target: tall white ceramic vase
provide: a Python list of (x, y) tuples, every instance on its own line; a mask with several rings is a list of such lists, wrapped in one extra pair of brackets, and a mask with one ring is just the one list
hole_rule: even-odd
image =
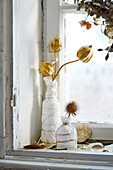
[(57, 99), (57, 84), (56, 80), (52, 81), (51, 78), (52, 77), (45, 77), (44, 80), (47, 87), (47, 90), (45, 96), (45, 100), (43, 101), (42, 108), (42, 124), (41, 137), (41, 141), (45, 142), (56, 143), (56, 131), (58, 127), (59, 127), (61, 123), (60, 118), (60, 105), (58, 100)]

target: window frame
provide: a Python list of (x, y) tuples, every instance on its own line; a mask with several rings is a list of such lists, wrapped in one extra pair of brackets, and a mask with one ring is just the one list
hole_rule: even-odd
[[(81, 169), (83, 168), (88, 169), (103, 168), (103, 165), (106, 169), (112, 167), (113, 167), (113, 153), (104, 153), (90, 152), (66, 151), (62, 151), (40, 150), (36, 151), (32, 150), (27, 150), (27, 151), (22, 149), (16, 150), (13, 149), (13, 128), (12, 121), (13, 119), (12, 114), (12, 110), (10, 106), (10, 102), (12, 95), (12, 91), (11, 89), (13, 80), (12, 75), (13, 72), (12, 67), (13, 65), (12, 60), (13, 62), (12, 53), (12, 43), (13, 45), (12, 38), (12, 6), (11, 1), (6, 1), (2, 0), (0, 3), (2, 2), (2, 9), (4, 9), (4, 16), (0, 17), (0, 21), (1, 23), (2, 21), (4, 30), (2, 30), (3, 32), (4, 37), (2, 39), (2, 46), (4, 43), (4, 49), (3, 47), (4, 52), (1, 54), (0, 52), (0, 57), (2, 57), (2, 63), (0, 63), (0, 67), (2, 64), (2, 75), (4, 74), (6, 75), (2, 77), (2, 81), (0, 83), (2, 86), (2, 92), (0, 96), (0, 101), (1, 99), (2, 103), (0, 118), (0, 141), (2, 140), (0, 148), (0, 167), (17, 167), (28, 168), (26, 167), (33, 168), (38, 168), (42, 167), (43, 169), (48, 167), (49, 168), (53, 168), (53, 166), (57, 169), (70, 169)], [(9, 80), (9, 82), (7, 82), (7, 77)], [(7, 23), (8, 23), (7, 27), (5, 27)], [(0, 43), (1, 41), (1, 36), (0, 38)], [(7, 35), (8, 37), (8, 42), (7, 39)], [(4, 17), (4, 22), (3, 20)], [(8, 22), (9, 19), (9, 24)]]
[(12, 110), (10, 106), (10, 103), (12, 95), (12, 85), (13, 79), (12, 75), (13, 71), (13, 67), (12, 58), (13, 60), (12, 53), (12, 49), (13, 45), (12, 38), (12, 1), (5, 1), (1, 0), (0, 3), (0, 14), (1, 12), (0, 21), (1, 24), (0, 29), (0, 67), (1, 71), (0, 76), (1, 76), (0, 83), (0, 88), (1, 86), (0, 93), (0, 116), (0, 157), (4, 158), (5, 155), (8, 150), (12, 150), (13, 146), (12, 145), (13, 140), (12, 125), (13, 119), (12, 114)]
[[(92, 135), (91, 137), (92, 139), (109, 141), (113, 140), (113, 124), (100, 123), (88, 122), (90, 123), (82, 122), (88, 124), (92, 130)], [(59, 30), (57, 30), (57, 33), (60, 37), (62, 41), (62, 44), (64, 44), (64, 38), (62, 33), (64, 29), (63, 16), (65, 13), (70, 12), (82, 13), (86, 13), (82, 8), (81, 11), (77, 11), (77, 6), (76, 4), (70, 5), (71, 4), (62, 5), (63, 0), (59, 0), (59, 7), (58, 4), (55, 6), (58, 6), (59, 18), (59, 20), (55, 19), (51, 21), (51, 24), (54, 23), (55, 20), (57, 26), (58, 24), (59, 26)], [(57, 79), (59, 88), (58, 91), (58, 98), (61, 104), (61, 112), (62, 114), (64, 109), (63, 107), (64, 105), (63, 94), (65, 94), (64, 89), (64, 79), (65, 69), (63, 69), (60, 73)], [(62, 65), (64, 63), (64, 59), (63, 61), (64, 55), (64, 51), (62, 50), (59, 54), (58, 59), (59, 63), (57, 64)], [(56, 35), (56, 31), (55, 33), (54, 30), (48, 29), (49, 30), (45, 33), (48, 34), (52, 33), (52, 35)], [(72, 122), (73, 126), (75, 126), (75, 127), (81, 123), (76, 122)], [(48, 42), (51, 41), (51, 37), (50, 36), (47, 40), (46, 38), (46, 44), (45, 42), (46, 46)], [(52, 2), (48, 1), (46, 2), (50, 3)], [(54, 4), (55, 2), (55, 0), (54, 0)], [(48, 10), (49, 12), (51, 11), (49, 10)], [(46, 48), (45, 50), (47, 51)], [(57, 21), (59, 22), (56, 22)], [(48, 55), (49, 57), (49, 54)], [(48, 61), (48, 58), (47, 59)]]
[[(4, 122), (5, 124), (4, 119), (4, 115), (2, 114), (3, 112), (3, 103), (4, 102), (0, 102), (0, 157), (3, 157), (4, 155), (4, 139), (5, 135), (4, 130)], [(3, 67), (2, 69), (3, 63), (3, 59), (2, 61), (3, 55), (3, 51), (4, 47), (3, 45), (4, 39), (2, 35), (1, 37), (0, 35), (0, 62), (1, 60), (0, 64), (0, 68), (2, 68), (1, 71), (2, 75), (0, 77), (1, 77), (0, 84), (0, 92), (1, 90), (0, 97), (1, 101), (3, 100)], [(0, 26), (0, 30), (1, 34), (3, 35), (3, 27), (1, 27), (2, 24), (3, 24), (3, 2), (1, 0), (0, 3), (0, 7), (1, 7), (0, 11), (2, 15), (1, 15), (0, 19), (0, 23), (1, 23)]]

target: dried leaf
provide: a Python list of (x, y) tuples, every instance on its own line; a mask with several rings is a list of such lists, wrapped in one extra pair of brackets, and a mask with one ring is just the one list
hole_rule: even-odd
[(109, 152), (109, 150), (104, 150), (101, 152)]
[(67, 148), (61, 149), (56, 148), (55, 150), (69, 150)]
[(43, 149), (52, 149), (56, 147), (56, 144), (51, 143), (47, 143), (44, 147)]
[(88, 148), (96, 150), (101, 149), (103, 149), (103, 144), (99, 142), (97, 143), (92, 143), (88, 145)]
[(109, 53), (108, 52), (106, 56), (105, 57), (106, 62), (107, 61), (109, 57)]
[(108, 47), (106, 48), (104, 49), (107, 50), (110, 48)]
[(23, 147), (26, 149), (52, 149), (56, 148), (56, 143), (40, 142), (42, 141), (35, 143), (31, 145), (27, 145)]
[(86, 22), (87, 21), (83, 20), (79, 22), (81, 26), (81, 27), (86, 25)]
[(103, 49), (98, 49), (98, 51), (103, 51)]
[(102, 149), (104, 147), (99, 145), (95, 145), (91, 147), (93, 148), (91, 149)]
[(113, 44), (112, 43), (111, 48), (113, 48)]
[(81, 26), (82, 28), (82, 26), (86, 26), (86, 28), (87, 30), (91, 28), (91, 24), (90, 23), (85, 21), (86, 20), (83, 20), (79, 22)]
[(27, 145), (23, 147), (26, 149), (43, 149), (44, 147), (45, 146), (40, 146), (36, 144), (31, 144), (33, 145)]
[(78, 6), (77, 10), (80, 10), (82, 6), (82, 3), (79, 3)]
[(93, 17), (93, 20), (96, 21), (98, 19), (95, 17)]
[(88, 21), (86, 24), (86, 28), (88, 31), (91, 27), (91, 25)]
[(96, 22), (94, 22), (94, 25), (97, 25), (95, 26), (100, 25)]

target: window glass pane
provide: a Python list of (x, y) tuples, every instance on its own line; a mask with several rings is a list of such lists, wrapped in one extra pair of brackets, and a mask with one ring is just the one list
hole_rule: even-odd
[(75, 4), (76, 2), (76, 0), (63, 0), (63, 4)]
[[(79, 107), (78, 114), (75, 118), (75, 120), (85, 122), (83, 121), (90, 122), (95, 122), (102, 123), (104, 122), (109, 123), (113, 123), (113, 107), (112, 103), (113, 99), (113, 53), (110, 53), (110, 57), (109, 57), (108, 61), (105, 61), (105, 57), (107, 53), (106, 49), (105, 51), (99, 52), (96, 50), (100, 48), (105, 48), (109, 46), (110, 46), (109, 41), (109, 39), (105, 36), (103, 32), (104, 28), (103, 27), (99, 25), (97, 26), (93, 24), (90, 17), (87, 18), (87, 14), (74, 14), (70, 13), (65, 15), (65, 47), (66, 59), (65, 57), (66, 62), (69, 61), (77, 59), (76, 57), (76, 53), (78, 49), (82, 46), (87, 45), (93, 45), (93, 49), (94, 53), (93, 57), (89, 63), (85, 63), (79, 62), (71, 64), (66, 66), (65, 78), (66, 102), (72, 101), (76, 101), (77, 102)], [(82, 20), (91, 21), (92, 26), (91, 29), (87, 30), (85, 26), (81, 28), (79, 21), (81, 21)]]
[[(82, 2), (82, 0), (63, 0), (63, 3), (66, 4), (74, 4)], [(89, 2), (91, 0), (84, 0), (84, 2), (88, 2), (87, 1)], [(108, 2), (111, 2), (108, 0), (105, 1)], [(113, 0), (111, 0), (112, 3), (113, 1)], [(103, 0), (104, 2), (105, 0)]]

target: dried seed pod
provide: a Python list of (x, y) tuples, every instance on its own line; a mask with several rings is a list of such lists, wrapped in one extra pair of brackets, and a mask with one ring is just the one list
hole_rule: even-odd
[(57, 37), (53, 37), (55, 38), (51, 41), (51, 48), (56, 52), (60, 51), (60, 50), (62, 46), (62, 44), (59, 36), (57, 39)]
[(70, 117), (70, 115), (74, 115), (72, 116), (76, 115), (76, 111), (78, 110), (78, 107), (76, 102), (72, 102), (68, 104), (66, 108), (67, 114), (68, 112), (68, 117)]
[(77, 52), (77, 57), (82, 61), (86, 63), (86, 62), (90, 61), (91, 57), (92, 59), (93, 54), (92, 45), (88, 46), (84, 46), (80, 48)]
[(55, 70), (53, 65), (49, 63), (45, 62), (41, 62), (40, 65), (40, 71), (43, 76), (46, 77), (53, 75), (54, 71)]

